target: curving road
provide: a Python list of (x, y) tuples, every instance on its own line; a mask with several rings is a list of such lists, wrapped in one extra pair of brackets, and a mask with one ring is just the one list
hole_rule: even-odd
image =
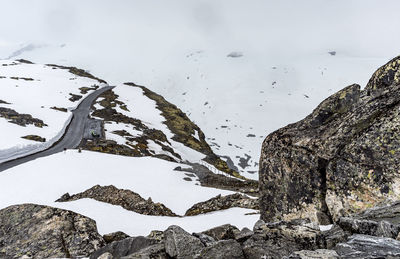
[(45, 150), (23, 157), (8, 161), (0, 164), (0, 172), (29, 161), (42, 157), (48, 156), (56, 153), (61, 152), (66, 148), (69, 149), (76, 148), (80, 143), (83, 137), (85, 124), (86, 120), (89, 118), (90, 108), (92, 104), (99, 95), (106, 91), (111, 89), (116, 86), (106, 86), (95, 91), (89, 94), (78, 106), (73, 112), (73, 117), (64, 134), (59, 141), (49, 148)]

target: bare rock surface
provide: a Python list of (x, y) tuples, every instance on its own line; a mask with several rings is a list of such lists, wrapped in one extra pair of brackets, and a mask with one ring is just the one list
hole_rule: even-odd
[(193, 258), (200, 250), (204, 248), (203, 243), (197, 238), (191, 235), (187, 232), (178, 226), (172, 225), (165, 231), (164, 235), (165, 249), (168, 255), (174, 258), (180, 259), (181, 258)]
[(400, 92), (400, 57), (397, 57), (376, 71), (365, 88), (361, 91), (359, 85), (351, 85), (327, 98), (306, 118), (296, 123), (291, 124), (272, 133), (264, 140), (260, 161), (260, 200), (261, 218), (266, 221), (279, 220), (288, 220), (300, 217), (324, 224), (337, 220), (342, 216), (348, 216), (384, 202), (396, 200), (400, 197)]
[(201, 250), (199, 254), (194, 258), (199, 259), (212, 259), (216, 258), (223, 259), (245, 259), (242, 249), (240, 245), (237, 241), (233, 240), (222, 240), (217, 242), (212, 245), (205, 248)]
[(167, 216), (177, 216), (168, 208), (164, 205), (160, 203), (155, 203), (150, 199), (146, 200), (136, 193), (130, 190), (119, 189), (112, 185), (104, 186), (97, 185), (83, 192), (73, 195), (65, 194), (59, 199), (55, 201), (60, 202), (64, 202), (73, 201), (85, 198), (89, 198), (115, 205), (119, 205), (125, 209), (139, 213), (144, 215)]
[(203, 202), (200, 202), (194, 205), (186, 211), (185, 216), (192, 216), (206, 213), (214, 211), (222, 210), (231, 208), (236, 207), (252, 209), (259, 210), (258, 199), (250, 198), (245, 195), (238, 193), (224, 196), (219, 195), (208, 200)]
[(314, 251), (306, 250), (304, 250), (295, 252), (289, 256), (288, 257), (284, 257), (284, 259), (318, 259), (334, 259), (339, 258), (338, 254), (334, 250), (322, 249), (318, 249)]
[(93, 252), (104, 244), (104, 241), (97, 231), (96, 223), (91, 219), (76, 213), (69, 211), (40, 205), (30, 204), (24, 204), (20, 205), (16, 205), (0, 210), (0, 258), (18, 258), (24, 256), (30, 258), (42, 258), (57, 257), (61, 258), (70, 257), (88, 256)]
[(96, 259), (100, 256), (106, 253), (110, 254), (115, 258), (119, 258), (130, 255), (150, 246), (157, 244), (157, 241), (144, 237), (140, 236), (138, 237), (131, 237), (118, 241), (113, 242), (99, 249), (93, 253), (90, 257), (90, 259)]
[(365, 235), (352, 235), (347, 242), (343, 243), (339, 243), (335, 248), (335, 250), (341, 258), (400, 258), (400, 242), (394, 239), (382, 237), (378, 237)]

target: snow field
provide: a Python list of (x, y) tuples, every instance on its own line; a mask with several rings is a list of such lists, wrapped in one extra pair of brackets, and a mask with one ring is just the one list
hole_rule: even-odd
[(0, 209), (12, 205), (24, 203), (34, 203), (72, 210), (96, 220), (99, 230), (102, 234), (120, 230), (132, 235), (144, 235), (155, 229), (163, 230), (173, 224), (179, 225), (188, 231), (199, 231), (223, 224), (230, 223), (240, 227), (247, 227), (251, 228), (258, 219), (260, 215), (243, 215), (255, 211), (247, 209), (236, 208), (197, 216), (180, 218), (170, 217), (145, 216), (126, 210), (121, 207), (103, 203), (93, 200), (85, 199), (72, 202), (60, 203), (53, 202), (66, 193), (74, 194), (90, 188), (97, 184), (102, 185), (113, 185), (121, 189), (129, 189), (139, 194), (145, 199), (151, 197), (154, 202), (160, 202), (179, 215), (183, 215), (190, 207), (196, 203), (207, 200), (219, 194), (224, 195), (232, 194), (233, 192), (211, 188), (201, 187), (197, 181), (183, 181), (184, 173), (172, 169), (182, 165), (150, 157), (134, 158), (84, 151), (80, 154), (75, 150), (68, 151), (32, 161), (5, 171), (0, 174)]

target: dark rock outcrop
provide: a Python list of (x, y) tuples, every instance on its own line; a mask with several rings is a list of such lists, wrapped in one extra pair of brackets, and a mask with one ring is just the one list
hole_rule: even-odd
[(329, 230), (321, 232), (321, 240), (320, 247), (331, 249), (335, 247), (337, 243), (344, 242), (347, 240), (348, 236), (352, 235), (351, 234), (351, 233), (344, 231), (340, 226), (336, 225), (335, 225)]
[(33, 125), (40, 128), (47, 126), (41, 119), (35, 118), (28, 114), (21, 114), (17, 112), (14, 110), (8, 108), (0, 107), (0, 117), (2, 117), (6, 119), (11, 123), (13, 123), (24, 127), (28, 125)]
[(46, 138), (41, 137), (37, 135), (28, 135), (20, 137), (22, 138), (38, 142), (46, 142)]
[(100, 256), (108, 252), (115, 258), (119, 258), (130, 255), (150, 246), (157, 244), (158, 242), (152, 239), (147, 238), (140, 236), (138, 237), (131, 237), (118, 241), (113, 242), (99, 249), (93, 253), (90, 257), (90, 259), (96, 259)]
[(164, 205), (160, 203), (155, 203), (150, 199), (146, 200), (136, 193), (130, 190), (119, 189), (112, 185), (108, 186), (103, 186), (97, 185), (83, 192), (70, 196), (68, 193), (63, 195), (60, 199), (56, 200), (56, 202), (64, 202), (73, 201), (85, 198), (89, 198), (115, 205), (119, 205), (125, 209), (136, 212), (140, 214), (146, 215), (163, 216), (177, 216), (168, 208)]
[(219, 195), (208, 200), (203, 202), (200, 202), (194, 205), (186, 211), (185, 216), (192, 216), (206, 213), (214, 211), (223, 210), (235, 207), (245, 208), (259, 210), (258, 199), (253, 199), (239, 193), (235, 193), (230, 195), (224, 196)]
[(348, 241), (344, 243), (339, 243), (335, 248), (335, 250), (341, 258), (400, 258), (400, 241), (395, 240), (390, 238), (370, 236), (366, 235), (354, 235), (350, 237)]
[(351, 85), (326, 99), (305, 119), (280, 129), (267, 136), (263, 144), (260, 162), (260, 199), (261, 218), (266, 221), (281, 219), (288, 220), (301, 217), (325, 224), (332, 220), (336, 221), (341, 217), (364, 210), (381, 202), (398, 199), (400, 192), (400, 86), (399, 82), (400, 68), (400, 57), (397, 57), (375, 72), (365, 89), (360, 91), (360, 85)]
[(240, 233), (239, 229), (234, 226), (229, 224), (225, 224), (225, 225), (218, 226), (202, 232), (202, 234), (204, 234), (211, 237), (215, 240), (220, 241), (218, 240), (223, 240), (234, 239), (236, 235), (237, 235)]
[(103, 238), (98, 234), (96, 224), (93, 220), (73, 212), (69, 211), (45, 206), (30, 204), (24, 204), (22, 205), (16, 205), (0, 210), (0, 258), (18, 258), (24, 256), (28, 256), (29, 258), (70, 257), (88, 256), (104, 244)]
[(318, 249), (314, 251), (306, 250), (304, 250), (295, 252), (289, 256), (283, 258), (286, 259), (318, 259), (334, 259), (339, 258), (338, 254), (334, 250), (322, 249)]
[(178, 226), (171, 226), (165, 231), (164, 236), (165, 249), (168, 255), (174, 258), (180, 259), (181, 258), (190, 258), (195, 256), (200, 250), (204, 248), (203, 243), (197, 238), (191, 235), (184, 230)]
[(111, 243), (115, 241), (120, 241), (129, 237), (131, 237), (130, 236), (123, 232), (119, 231), (116, 232), (115, 232), (103, 235), (103, 238), (106, 243)]
[(245, 258), (240, 244), (237, 241), (233, 240), (221, 240), (201, 250), (199, 254), (194, 258), (203, 259), (216, 259), (214, 258), (223, 259), (243, 259)]
[(265, 223), (260, 220), (254, 227), (254, 235), (247, 239), (242, 245), (245, 257), (250, 259), (263, 258), (263, 256), (267, 258), (281, 258), (289, 255), (296, 251), (305, 250), (314, 250), (320, 248), (320, 244), (323, 243), (321, 233), (316, 225), (304, 220), (297, 220), (290, 222), (285, 222)]
[(142, 249), (137, 252), (136, 252), (125, 257), (122, 257), (122, 259), (170, 259), (170, 257), (166, 254), (164, 244), (156, 244)]

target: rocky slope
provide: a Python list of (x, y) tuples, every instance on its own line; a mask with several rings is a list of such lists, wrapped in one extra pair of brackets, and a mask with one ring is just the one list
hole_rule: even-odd
[(266, 221), (281, 219), (290, 219), (300, 217), (324, 224), (337, 220), (342, 216), (357, 212), (380, 203), (398, 199), (400, 194), (400, 115), (400, 58), (398, 56), (376, 71), (365, 88), (361, 91), (359, 85), (351, 85), (327, 98), (305, 119), (280, 129), (267, 136), (262, 146), (260, 168), (261, 218)]
[(180, 227), (173, 225), (169, 227), (164, 231), (152, 231), (147, 237), (141, 236), (131, 237), (121, 232), (110, 233), (102, 237), (97, 233), (95, 221), (70, 211), (32, 204), (17, 205), (0, 210), (0, 258), (52, 258), (56, 257), (77, 258), (85, 256), (91, 259), (102, 258), (157, 258), (161, 259), (180, 258), (227, 258), (248, 259), (271, 258), (299, 258), (303, 259), (322, 258), (400, 258), (400, 225), (394, 222), (400, 222), (399, 203), (395, 203), (369, 209), (362, 213), (340, 218), (338, 222), (329, 230), (321, 231), (317, 225), (309, 220), (299, 219), (266, 223), (260, 219), (255, 225), (252, 230), (245, 228), (241, 230), (229, 224), (223, 225), (198, 233), (189, 233)]
[(27, 258), (39, 258), (60, 257), (75, 258), (79, 256), (87, 256), (104, 245), (104, 240), (97, 232), (96, 224), (93, 220), (73, 212), (44, 206), (31, 204), (26, 204), (22, 205), (16, 205), (0, 210), (0, 258), (19, 258), (23, 256)]

